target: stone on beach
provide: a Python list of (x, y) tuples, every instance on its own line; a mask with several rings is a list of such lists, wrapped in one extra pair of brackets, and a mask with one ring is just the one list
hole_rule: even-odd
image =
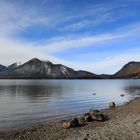
[(100, 111), (95, 109), (90, 109), (89, 112), (89, 114), (94, 113), (100, 113)]
[(79, 123), (78, 119), (76, 118), (75, 118), (70, 121), (71, 127), (76, 127), (80, 126)]
[(99, 111), (97, 110), (92, 110), (92, 108), (89, 112), (91, 117), (94, 121), (103, 121), (107, 120), (107, 116), (103, 114)]
[(78, 118), (79, 124), (84, 123), (85, 123), (85, 117), (83, 116), (81, 116)]
[(83, 116), (76, 118), (73, 119), (69, 121), (64, 122), (63, 124), (63, 128), (68, 129), (73, 127), (77, 127), (81, 126), (87, 122), (96, 121), (104, 121), (108, 120), (108, 119), (107, 115), (105, 115), (99, 111), (97, 110), (90, 109), (90, 111), (89, 112), (84, 114)]
[(87, 140), (89, 139), (85, 137), (84, 139), (83, 137), (83, 140)]
[(63, 128), (68, 129), (70, 128), (70, 122), (64, 122), (63, 124)]
[(104, 114), (95, 114), (94, 116), (94, 120), (101, 121), (105, 121), (106, 119), (105, 120), (106, 116), (105, 118)]
[(88, 115), (84, 115), (86, 116), (84, 117), (86, 122), (90, 122), (93, 121), (93, 120), (90, 114), (86, 114)]
[(80, 126), (79, 122), (77, 118), (75, 118), (71, 120), (63, 123), (63, 128), (68, 129), (72, 127), (79, 127)]
[(109, 108), (114, 108), (115, 106), (115, 102), (110, 102), (109, 104)]

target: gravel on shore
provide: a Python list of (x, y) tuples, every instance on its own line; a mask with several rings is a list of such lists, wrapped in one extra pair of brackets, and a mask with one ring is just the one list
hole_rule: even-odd
[(17, 130), (13, 131), (4, 132), (0, 132), (0, 140), (140, 140), (140, 98), (136, 98), (136, 99), (124, 105), (120, 106), (117, 107), (113, 109), (109, 109), (101, 110), (101, 111), (109, 116), (109, 120), (104, 122), (97, 122), (95, 121), (87, 123), (85, 126), (77, 127), (78, 128), (63, 129), (63, 124), (64, 120), (51, 121), (45, 122), (36, 126), (30, 128)]

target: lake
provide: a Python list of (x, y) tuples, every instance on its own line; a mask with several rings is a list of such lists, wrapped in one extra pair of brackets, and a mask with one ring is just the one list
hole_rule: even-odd
[[(19, 127), (23, 127), (47, 120), (54, 119), (63, 118), (69, 116), (78, 115), (88, 111), (90, 108), (94, 108), (99, 109), (107, 108), (110, 101), (114, 101), (118, 105), (123, 104), (135, 98), (136, 97), (140, 96), (140, 80), (0, 80), (0, 130), (10, 129), (14, 129)], [(120, 94), (124, 94), (124, 97), (121, 97)]]

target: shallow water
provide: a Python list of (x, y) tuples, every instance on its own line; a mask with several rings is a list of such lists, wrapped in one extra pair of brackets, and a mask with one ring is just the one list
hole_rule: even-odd
[[(77, 115), (83, 113), (91, 108), (102, 109), (108, 107), (108, 102), (113, 101), (120, 105), (129, 101), (140, 95), (140, 80), (0, 80), (0, 130), (9, 129), (14, 129), (19, 127), (23, 127), (27, 125), (30, 125), (37, 122), (44, 121), (50, 119), (54, 119), (66, 117), (70, 115)], [(120, 94), (124, 94), (125, 96), (121, 98)]]

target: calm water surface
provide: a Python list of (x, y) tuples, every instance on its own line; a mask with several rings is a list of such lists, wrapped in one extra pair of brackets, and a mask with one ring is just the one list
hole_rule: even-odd
[[(101, 109), (108, 107), (108, 102), (113, 101), (120, 105), (129, 101), (140, 95), (140, 80), (0, 80), (0, 130), (9, 129), (13, 129), (19, 127), (23, 127), (27, 125), (30, 125), (34, 123), (47, 120), (52, 119), (62, 118), (71, 115), (77, 115), (83, 113), (91, 108)], [(121, 98), (120, 94), (125, 94), (125, 96)], [(95, 93), (97, 95), (92, 95)]]

